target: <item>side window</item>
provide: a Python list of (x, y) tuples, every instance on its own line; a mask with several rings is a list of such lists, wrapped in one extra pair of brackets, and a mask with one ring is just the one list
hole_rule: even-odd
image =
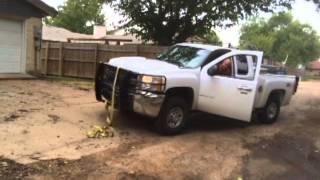
[(244, 76), (248, 75), (249, 71), (249, 67), (247, 59), (247, 56), (245, 55), (239, 55), (237, 56), (236, 57), (237, 73), (237, 75)]
[(220, 49), (216, 50), (212, 53), (210, 55), (207, 59), (203, 64), (202, 66), (205, 66), (207, 64), (220, 57), (227, 53), (228, 53), (232, 50), (226, 49)]
[(255, 76), (256, 66), (257, 62), (257, 58), (256, 56), (248, 55), (238, 55), (236, 56), (235, 57), (235, 77), (240, 79), (253, 80)]
[(234, 58), (230, 57), (228, 58), (227, 58), (218, 63), (217, 66), (218, 66), (217, 75), (223, 76), (232, 77), (233, 71), (233, 59)]
[(253, 71), (253, 75), (252, 79), (254, 79), (254, 74), (255, 76), (258, 60), (257, 62), (257, 57), (255, 56), (247, 56), (248, 62), (252, 61)]

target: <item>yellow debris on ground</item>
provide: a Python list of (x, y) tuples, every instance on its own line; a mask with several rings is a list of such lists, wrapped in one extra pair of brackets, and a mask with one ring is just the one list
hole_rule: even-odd
[(105, 126), (101, 126), (97, 125), (91, 130), (90, 129), (87, 133), (87, 137), (90, 138), (102, 138), (113, 137), (115, 133), (115, 131), (113, 127), (112, 126), (112, 122), (114, 118), (113, 116), (114, 110), (113, 108), (109, 109), (109, 106), (107, 101), (105, 106), (107, 114), (106, 117), (106, 124)]
[(100, 138), (113, 137), (114, 135), (114, 129), (110, 126), (94, 126), (94, 128), (93, 129), (88, 131), (87, 133), (87, 137), (90, 138)]
[(113, 127), (112, 128), (112, 124), (114, 117), (114, 109), (115, 101), (114, 103), (115, 95), (115, 89), (119, 72), (120, 68), (118, 66), (117, 68), (113, 85), (111, 108), (109, 102), (106, 101), (105, 104), (105, 108), (107, 113), (106, 120), (107, 125), (105, 126), (100, 126), (96, 125), (93, 129), (88, 131), (87, 133), (87, 137), (90, 138), (100, 138), (113, 137), (115, 133), (115, 131)]

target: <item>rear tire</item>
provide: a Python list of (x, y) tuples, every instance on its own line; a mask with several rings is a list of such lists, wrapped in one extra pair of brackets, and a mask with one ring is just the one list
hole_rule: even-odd
[(265, 107), (264, 107), (262, 111), (259, 115), (259, 121), (262, 123), (267, 124), (271, 124), (277, 121), (280, 111), (281, 102), (280, 97), (279, 95), (273, 94), (275, 95), (271, 95), (268, 100)]
[(157, 131), (158, 132), (163, 135), (174, 135), (180, 133), (184, 128), (186, 124), (186, 121), (189, 110), (188, 106), (186, 102), (183, 98), (179, 97), (169, 97), (169, 98), (165, 100), (164, 104), (162, 106), (159, 116), (156, 120), (155, 123), (155, 127)]

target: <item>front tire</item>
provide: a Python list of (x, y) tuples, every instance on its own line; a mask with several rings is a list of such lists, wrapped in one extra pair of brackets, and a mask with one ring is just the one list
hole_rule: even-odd
[(159, 116), (156, 120), (155, 123), (155, 127), (157, 131), (161, 134), (166, 135), (174, 135), (180, 133), (184, 128), (186, 124), (186, 121), (189, 110), (188, 106), (186, 102), (183, 98), (179, 97), (170, 97), (165, 100), (165, 101), (161, 109)]
[(259, 121), (265, 124), (271, 124), (277, 121), (280, 111), (281, 102), (280, 101), (280, 97), (277, 95), (271, 95), (268, 100), (266, 105), (263, 109), (259, 116)]

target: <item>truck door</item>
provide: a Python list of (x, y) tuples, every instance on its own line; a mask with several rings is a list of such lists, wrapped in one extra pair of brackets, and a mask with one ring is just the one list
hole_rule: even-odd
[(254, 101), (256, 93), (258, 79), (263, 53), (254, 51), (233, 51), (222, 56), (203, 67), (200, 74), (200, 86), (198, 102), (198, 109), (202, 111), (245, 121), (250, 121), (254, 105)]

